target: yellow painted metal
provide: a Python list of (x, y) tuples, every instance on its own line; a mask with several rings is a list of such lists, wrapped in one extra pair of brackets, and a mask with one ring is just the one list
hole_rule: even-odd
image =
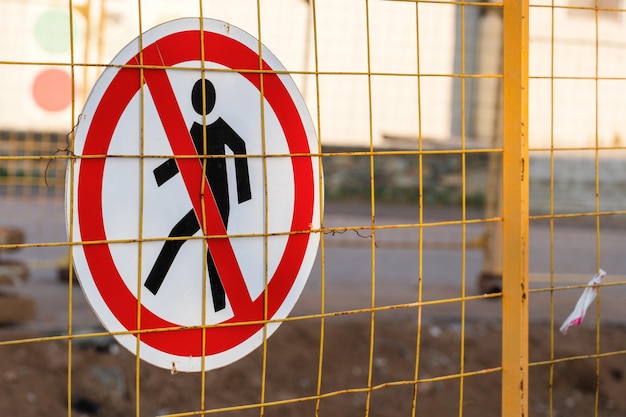
[(503, 3), (504, 35), (503, 79), (504, 96), (503, 103), (503, 211), (502, 216), (503, 238), (502, 347), (502, 416), (528, 416), (528, 241), (529, 235), (528, 224), (529, 218), (528, 123), (528, 23), (529, 7), (528, 0), (510, 0)]
[[(528, 69), (529, 45), (529, 0), (507, 0), (501, 3), (415, 1), (416, 28), (419, 28), (418, 10), (421, 5), (457, 5), (465, 12), (473, 7), (501, 8), (503, 12), (503, 74), (496, 74), (491, 70), (481, 70), (478, 74), (426, 73), (421, 71), (419, 52), (415, 71), (403, 73), (381, 72), (369, 65), (366, 71), (320, 72), (317, 49), (318, 27), (315, 0), (309, 2), (312, 33), (314, 67), (288, 73), (315, 77), (317, 125), (322, 138), (319, 79), (327, 76), (356, 77), (366, 75), (368, 79), (369, 120), (358, 121), (369, 124), (369, 145), (366, 151), (323, 153), (321, 146), (312, 154), (329, 158), (368, 157), (370, 162), (371, 222), (361, 226), (325, 225), (323, 216), (321, 229), (320, 306), (319, 313), (288, 318), (279, 321), (288, 322), (320, 320), (319, 357), (315, 392), (309, 395), (277, 400), (266, 398), (267, 342), (264, 337), (260, 399), (258, 403), (212, 409), (208, 403), (205, 376), (201, 376), (199, 410), (170, 415), (177, 416), (212, 414), (236, 410), (258, 409), (261, 416), (268, 407), (306, 401), (315, 401), (315, 413), (319, 416), (321, 400), (351, 393), (362, 393), (367, 399), (362, 415), (368, 416), (375, 403), (371, 398), (374, 392), (396, 386), (413, 386), (412, 405), (414, 416), (421, 397), (420, 387), (427, 383), (455, 379), (461, 387), (458, 393), (459, 415), (468, 396), (464, 390), (474, 376), (502, 372), (502, 416), (528, 416), (529, 367), (552, 366), (558, 363), (592, 358), (597, 360), (597, 373), (601, 359), (608, 356), (623, 355), (624, 351), (601, 353), (599, 341), (601, 329), (598, 309), (596, 354), (563, 358), (555, 358), (553, 335), (549, 360), (529, 363), (529, 311), (528, 296), (541, 292), (555, 293), (582, 289), (588, 278), (585, 274), (556, 274), (554, 266), (554, 220), (590, 217), (596, 218), (596, 262), (600, 260), (600, 216), (625, 215), (626, 211), (600, 211), (599, 144), (597, 134), (595, 146), (554, 148), (554, 142), (548, 147), (533, 147), (532, 152), (551, 151), (550, 213), (529, 216)], [(462, 149), (424, 149), (422, 145), (421, 81), (437, 77), (461, 78), (465, 95), (465, 83), (470, 79), (501, 83), (503, 88), (503, 120), (502, 145), (490, 143), (487, 149), (467, 149), (465, 145), (466, 133), (462, 135)], [(435, 155), (457, 155), (463, 162), (461, 187), (465, 196), (467, 192), (465, 157), (484, 152), (496, 160), (502, 152), (502, 214), (497, 210), (478, 219), (468, 219), (464, 207), (461, 220), (424, 222), (423, 159)], [(377, 77), (415, 78), (418, 92), (418, 149), (393, 150), (375, 149), (373, 140), (371, 79)], [(370, 327), (367, 369), (367, 383), (361, 386), (326, 390), (322, 382), (325, 370), (323, 358), (333, 354), (325, 343), (326, 319), (341, 316), (368, 316)], [(376, 196), (374, 158), (394, 155), (412, 156), (419, 161), (419, 219), (416, 223), (390, 224), (375, 220)], [(371, 297), (368, 306), (332, 312), (325, 306), (325, 249), (338, 245), (345, 247), (368, 247), (371, 251)], [(416, 311), (415, 367), (412, 379), (378, 382), (374, 377), (375, 344), (378, 336), (374, 331), (375, 323), (385, 312), (411, 309)], [(439, 305), (461, 306), (461, 324), (460, 361), (458, 371), (436, 377), (428, 377), (420, 371), (422, 344), (422, 309)], [(596, 211), (588, 213), (554, 213), (554, 153), (568, 150), (590, 150), (595, 152)], [(465, 308), (487, 298), (502, 298), (502, 359), (500, 367), (471, 371), (465, 370)], [(381, 306), (376, 303), (376, 293), (385, 283), (376, 276), (376, 254), (379, 249), (414, 250), (419, 257), (416, 281), (417, 290), (415, 302)], [(435, 249), (454, 249), (462, 251), (462, 294), (434, 300), (423, 298), (422, 287), (424, 252)], [(58, 147), (66, 146), (65, 141), (52, 138), (37, 142), (28, 133), (22, 142), (27, 155), (7, 155), (0, 157), (0, 162), (11, 167), (19, 165), (47, 172), (50, 185), (62, 189), (62, 168), (68, 160), (71, 165), (76, 161), (71, 154), (54, 153)], [(497, 257), (502, 254), (503, 294), (467, 295), (465, 288), (467, 284), (465, 263), (468, 250), (484, 248), (488, 255)], [(532, 281), (539, 285), (549, 283), (549, 287), (529, 290), (529, 221), (550, 220), (550, 273), (535, 271)], [(0, 346), (66, 340), (68, 348), (68, 411), (71, 415), (72, 373), (72, 341), (87, 337), (132, 334), (139, 338), (145, 332), (132, 332), (76, 334), (72, 327), (72, 281), (70, 277), (67, 334), (40, 338), (0, 341)], [(425, 234), (444, 226), (458, 226), (463, 232), (461, 239), (452, 242), (424, 241)], [(478, 226), (488, 228), (502, 227), (503, 242), (467, 239), (466, 228)], [(95, 241), (90, 243), (39, 242), (0, 246), (4, 248), (42, 248), (67, 247), (70, 252), (75, 245), (100, 244)], [(415, 231), (419, 239), (406, 241), (385, 240), (385, 231)], [(20, 186), (41, 179), (12, 177), (2, 179), (10, 194)], [(141, 367), (137, 358), (135, 373), (136, 415), (140, 415)], [(554, 84), (555, 79), (599, 80), (596, 45), (596, 78), (568, 76), (540, 75), (534, 79), (548, 78)], [(167, 241), (181, 238), (146, 238), (140, 233), (138, 239), (108, 240), (108, 243)], [(614, 275), (604, 286), (624, 285), (626, 278)], [(120, 158), (160, 158), (168, 155), (114, 155)], [(324, 238), (343, 233), (352, 234), (353, 239), (333, 240)], [(261, 37), (260, 0), (256, 0), (259, 42)], [(421, 37), (428, 41), (429, 33), (417, 30), (415, 34), (419, 48)], [(262, 154), (248, 157), (279, 158), (298, 154), (275, 154), (267, 157)], [(375, 2), (368, 2), (365, 10), (368, 22)], [(86, 65), (70, 62), (72, 70), (88, 69)], [(0, 65), (24, 65), (24, 63), (0, 61)], [(42, 155), (35, 152), (34, 146), (46, 147)], [(607, 146), (601, 150), (625, 149), (621, 146)], [(230, 236), (269, 236), (266, 230), (260, 234)], [(599, 109), (596, 85), (596, 125)], [(73, 169), (69, 169), (70, 183), (74, 182)], [(550, 320), (554, 323), (554, 308), (552, 304)], [(370, 51), (369, 31), (366, 51)], [(265, 317), (261, 324), (273, 323)], [(137, 0), (137, 7), (141, 8), (142, 0)], [(292, 232), (274, 233), (286, 236)], [(566, 286), (562, 282), (580, 284)], [(184, 239), (205, 239), (201, 236)], [(596, 385), (596, 397), (601, 393)], [(201, 1), (198, 8), (203, 16)], [(68, 204), (74, 204), (70, 195)], [(153, 331), (173, 330), (164, 328)]]

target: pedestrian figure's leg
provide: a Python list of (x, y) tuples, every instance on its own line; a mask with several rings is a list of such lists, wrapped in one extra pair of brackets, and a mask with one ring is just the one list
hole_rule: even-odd
[(219, 275), (216, 268), (214, 261), (209, 249), (207, 249), (207, 264), (209, 276), (209, 279), (214, 307), (216, 312), (223, 310), (226, 306), (225, 291)]
[[(176, 256), (181, 247), (187, 240), (167, 240), (163, 246), (151, 271), (146, 280), (144, 286), (154, 294), (156, 295)], [(197, 220), (194, 210), (192, 209), (174, 226), (168, 237), (190, 237), (200, 230), (200, 226)]]

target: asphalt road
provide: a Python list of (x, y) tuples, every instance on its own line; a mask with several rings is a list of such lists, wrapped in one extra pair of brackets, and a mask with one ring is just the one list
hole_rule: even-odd
[[(423, 249), (420, 267), (419, 238), (420, 234), (418, 207), (381, 205), (375, 207), (375, 232), (371, 230), (372, 220), (370, 204), (351, 203), (326, 203), (324, 225), (327, 229), (309, 280), (292, 315), (351, 311), (376, 307), (394, 306), (424, 301), (423, 317), (441, 317), (452, 320), (468, 319), (499, 320), (502, 310), (500, 299), (483, 299), (478, 292), (476, 278), (482, 267), (483, 252), (471, 247), (472, 240), (481, 237), (485, 223), (449, 224), (463, 219), (460, 209), (436, 207), (424, 209)], [(617, 218), (602, 218), (599, 237), (593, 220), (586, 218), (555, 220), (552, 235), (549, 223), (544, 220), (531, 222), (529, 268), (531, 273), (530, 316), (533, 321), (549, 321), (554, 307), (554, 321), (558, 327), (574, 306), (583, 289), (560, 289), (587, 283), (599, 265), (609, 273), (605, 282), (611, 287), (601, 290), (598, 304), (603, 321), (624, 321), (623, 299), (626, 294), (626, 280), (626, 223)], [(0, 201), (0, 225), (23, 228), (28, 243), (54, 245), (23, 248), (16, 252), (0, 254), (5, 258), (22, 259), (31, 266), (31, 279), (15, 288), (4, 287), (5, 291), (16, 292), (36, 300), (38, 315), (36, 320), (26, 326), (45, 332), (52, 332), (67, 328), (67, 317), (71, 298), (74, 327), (96, 326), (97, 320), (86, 303), (79, 286), (75, 285), (71, 290), (57, 279), (55, 264), (67, 254), (63, 201), (14, 199)], [(417, 308), (397, 308), (377, 314), (416, 315)], [(467, 211), (466, 219), (481, 219), (482, 212)], [(457, 299), (464, 296), (479, 298), (461, 302)], [(554, 278), (555, 291), (550, 291), (550, 276)], [(585, 320), (585, 325), (593, 325), (594, 317)], [(463, 239), (466, 243), (466, 251), (461, 250)]]

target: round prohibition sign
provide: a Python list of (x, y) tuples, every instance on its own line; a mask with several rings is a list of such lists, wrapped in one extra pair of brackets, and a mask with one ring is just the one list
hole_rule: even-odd
[[(93, 309), (108, 330), (125, 334), (115, 335), (121, 344), (147, 361), (160, 367), (182, 371), (200, 371), (224, 366), (248, 354), (263, 342), (264, 333), (269, 337), (278, 327), (280, 322), (263, 323), (264, 319), (278, 320), (288, 315), (304, 287), (316, 254), (320, 235), (310, 231), (319, 227), (320, 209), (318, 157), (308, 156), (317, 146), (315, 131), (303, 100), (291, 78), (285, 74), (283, 65), (263, 46), (262, 54), (256, 53), (258, 42), (254, 37), (224, 22), (190, 18), (172, 21), (153, 28), (142, 35), (142, 51), (137, 40), (126, 46), (103, 73), (90, 94), (75, 134), (75, 154), (79, 156), (74, 166), (74, 181), (70, 182), (69, 165), (66, 188), (68, 232), (73, 231), (72, 241), (84, 243), (74, 247), (74, 263), (82, 288)], [(210, 237), (204, 242), (214, 260), (232, 315), (214, 325), (200, 326), (174, 322), (147, 307), (143, 301), (144, 293), (140, 298), (122, 274), (119, 263), (113, 253), (105, 212), (107, 164), (118, 158), (110, 158), (113, 137), (123, 128), (121, 120), (128, 117), (130, 103), (143, 89), (150, 92), (155, 108), (155, 123), (161, 123), (176, 164), (202, 234)], [(288, 158), (292, 176), (293, 195), (281, 204), (292, 205), (288, 234), (277, 264), (260, 293), (251, 295), (223, 219), (187, 125), (184, 112), (166, 69), (199, 60), (231, 70), (264, 96), (264, 101), (274, 114), (290, 154), (298, 154)], [(171, 310), (184, 309), (186, 305), (172, 305)], [(263, 190), (257, 190), (257, 198), (262, 198)], [(141, 137), (127, 138), (139, 142)], [(148, 148), (150, 139), (146, 137), (145, 141)], [(73, 229), (68, 225), (73, 218)], [(140, 341), (139, 353), (136, 338)]]

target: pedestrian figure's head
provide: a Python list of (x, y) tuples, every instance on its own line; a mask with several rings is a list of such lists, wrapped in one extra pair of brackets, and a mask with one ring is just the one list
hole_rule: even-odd
[[(208, 80), (204, 80), (200, 79), (194, 85), (192, 91), (192, 102), (194, 109), (198, 114), (203, 115), (207, 115), (211, 112), (214, 107), (216, 98), (216, 94), (215, 89), (212, 83)], [(203, 108), (203, 89), (205, 93), (204, 98), (205, 105)]]

